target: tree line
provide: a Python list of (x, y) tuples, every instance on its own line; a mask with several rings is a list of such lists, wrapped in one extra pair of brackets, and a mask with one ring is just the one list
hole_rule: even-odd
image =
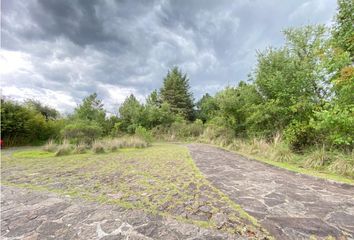
[(298, 151), (317, 145), (349, 151), (353, 150), (354, 122), (354, 52), (354, 3), (350, 0), (339, 0), (335, 24), (330, 28), (320, 25), (312, 25), (284, 30), (285, 44), (279, 48), (270, 47), (257, 53), (257, 63), (248, 80), (240, 82), (237, 86), (229, 86), (213, 96), (207, 93), (196, 103), (191, 92), (187, 74), (177, 67), (170, 69), (163, 81), (161, 89), (153, 91), (147, 98), (145, 103), (139, 102), (134, 95), (129, 95), (119, 108), (118, 115), (108, 117), (101, 101), (95, 93), (84, 98), (71, 115), (63, 117), (57, 111), (34, 100), (19, 103), (6, 99), (1, 99), (1, 137), (10, 145), (32, 144), (50, 139), (68, 138), (78, 142), (83, 141), (88, 142), (100, 137), (135, 133), (137, 129), (145, 131), (151, 131), (156, 134), (165, 133), (175, 127), (186, 136), (200, 134), (206, 126), (215, 126), (225, 129), (225, 133), (230, 134), (236, 138), (249, 138), (260, 137), (269, 139), (278, 134), (282, 134), (285, 140), (293, 150)]

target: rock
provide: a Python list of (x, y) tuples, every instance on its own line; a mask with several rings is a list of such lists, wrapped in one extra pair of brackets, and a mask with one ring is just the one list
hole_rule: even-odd
[(228, 218), (225, 214), (221, 213), (217, 213), (212, 216), (211, 220), (215, 222), (217, 228), (220, 229), (227, 223), (228, 219)]
[(111, 194), (107, 194), (107, 196), (111, 197), (109, 198), (117, 199), (121, 199), (123, 197), (123, 193), (122, 192), (118, 192), (118, 193)]
[(190, 183), (188, 186), (188, 188), (189, 192), (193, 192), (197, 190), (197, 185), (194, 183)]
[(171, 203), (172, 202), (168, 201), (164, 203), (158, 207), (158, 210), (163, 211), (168, 208), (171, 204)]
[(204, 206), (200, 206), (199, 209), (201, 211), (205, 213), (211, 213), (212, 209), (211, 207), (207, 205), (202, 205)]

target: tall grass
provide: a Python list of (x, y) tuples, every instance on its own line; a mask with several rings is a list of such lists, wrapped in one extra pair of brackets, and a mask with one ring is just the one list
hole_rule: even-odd
[(318, 169), (322, 168), (325, 166), (329, 165), (332, 161), (331, 153), (327, 152), (323, 146), (322, 148), (316, 149), (309, 154), (308, 155), (305, 159), (304, 163), (304, 167)]
[(104, 142), (100, 141), (94, 141), (91, 148), (93, 152), (97, 154), (102, 153), (106, 152), (105, 151), (105, 147)]
[(351, 178), (354, 178), (354, 155), (352, 152), (351, 157), (349, 154), (349, 157), (341, 154), (337, 155), (334, 160), (329, 166), (329, 170), (336, 173), (347, 176)]
[(81, 143), (77, 144), (74, 148), (73, 153), (77, 154), (81, 154), (86, 153), (89, 147), (87, 144), (84, 143)]
[(70, 144), (66, 139), (59, 145), (55, 145), (54, 142), (48, 142), (43, 148), (44, 150), (49, 151), (54, 151), (56, 156), (60, 156), (72, 154), (80, 154), (85, 153), (90, 150), (94, 153), (99, 154), (97, 153), (113, 152), (117, 151), (123, 148), (145, 148), (149, 146), (148, 142), (141, 138), (136, 136), (125, 136), (125, 137), (109, 139), (96, 140), (90, 146), (84, 143), (80, 143), (74, 146)]
[(56, 152), (55, 151), (55, 156), (61, 156), (68, 155), (70, 154), (72, 150), (72, 146), (70, 144), (68, 140), (64, 139), (61, 145), (59, 145)]
[(42, 149), (45, 151), (50, 152), (56, 152), (58, 148), (58, 146), (52, 139), (50, 140), (44, 145)]

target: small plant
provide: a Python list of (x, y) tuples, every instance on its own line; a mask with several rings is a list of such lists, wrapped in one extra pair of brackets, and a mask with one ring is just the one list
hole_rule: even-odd
[(331, 157), (329, 153), (324, 150), (326, 149), (322, 148), (314, 151), (305, 159), (304, 166), (308, 168), (319, 168), (323, 167), (331, 162)]
[(129, 147), (142, 148), (144, 148), (148, 146), (148, 143), (145, 141), (141, 139), (136, 137), (133, 137), (129, 139), (128, 143)]
[(59, 146), (55, 154), (55, 156), (62, 156), (69, 155), (71, 153), (72, 149), (71, 145), (65, 140), (64, 139), (63, 144), (59, 145)]
[(73, 152), (77, 154), (81, 154), (86, 153), (86, 152), (88, 148), (88, 147), (87, 145), (83, 143), (78, 143), (80, 144), (76, 145), (73, 151)]
[(138, 126), (135, 130), (135, 135), (143, 139), (148, 143), (151, 143), (153, 141), (153, 137), (151, 132), (147, 130), (143, 127), (142, 126)]
[(58, 148), (57, 144), (54, 144), (56, 143), (52, 140), (50, 140), (43, 146), (43, 150), (49, 152), (56, 152), (56, 151)]
[(275, 161), (282, 162), (291, 162), (293, 160), (294, 156), (294, 155), (288, 146), (283, 144), (279, 144), (276, 148), (274, 148), (273, 158)]
[(339, 154), (336, 158), (336, 160), (329, 166), (329, 170), (336, 173), (349, 176), (352, 178), (354, 178), (354, 161), (353, 159), (345, 158), (344, 156), (340, 155)]
[(92, 145), (92, 151), (97, 154), (102, 153), (104, 153), (105, 152), (104, 145), (101, 141), (94, 141), (94, 143)]

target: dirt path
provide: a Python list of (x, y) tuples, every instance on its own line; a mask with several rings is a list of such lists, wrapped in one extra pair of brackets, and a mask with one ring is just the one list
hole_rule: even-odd
[(201, 171), (214, 185), (225, 193), (234, 201), (243, 207), (247, 212), (255, 217), (278, 239), (308, 239), (313, 235), (323, 238), (330, 235), (340, 239), (354, 239), (354, 186), (338, 184), (291, 172), (267, 165), (218, 148), (200, 144), (189, 144), (189, 148), (192, 156)]
[(155, 215), (151, 215), (139, 210), (129, 210), (118, 207), (114, 205), (107, 205), (88, 202), (79, 199), (75, 200), (68, 197), (63, 197), (52, 193), (32, 191), (13, 187), (1, 186), (1, 239), (7, 240), (14, 239), (24, 239), (28, 240), (41, 239), (54, 239), (58, 240), (81, 239), (86, 240), (90, 239), (113, 240), (125, 239), (134, 240), (161, 239), (165, 240), (182, 239), (189, 239), (193, 240), (202, 239), (245, 239), (238, 236), (233, 236), (214, 230), (203, 229), (194, 225), (179, 222), (175, 220)]

